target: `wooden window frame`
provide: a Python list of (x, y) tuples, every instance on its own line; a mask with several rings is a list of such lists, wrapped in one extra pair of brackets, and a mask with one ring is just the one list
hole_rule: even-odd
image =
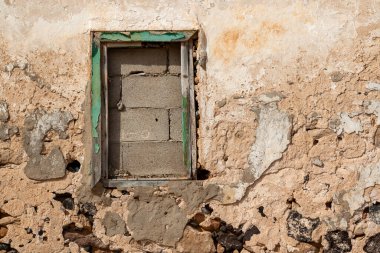
[[(105, 32), (91, 31), (92, 59), (91, 86), (91, 142), (92, 152), (90, 165), (92, 176), (92, 186), (95, 186), (100, 180), (105, 187), (119, 188), (143, 185), (160, 185), (175, 180), (188, 180), (195, 179), (196, 163), (197, 158), (195, 104), (194, 89), (193, 56), (193, 40), (197, 35), (197, 31), (155, 31)], [(108, 179), (108, 80), (107, 57), (107, 48), (124, 47), (138, 47), (143, 42), (181, 42), (181, 74), (182, 120), (183, 152), (185, 165), (188, 171), (187, 177), (174, 178)]]

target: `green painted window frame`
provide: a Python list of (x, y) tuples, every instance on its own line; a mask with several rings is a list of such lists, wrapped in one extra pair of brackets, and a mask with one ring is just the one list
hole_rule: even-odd
[[(196, 131), (194, 89), (193, 58), (192, 56), (193, 40), (198, 31), (139, 31), (123, 32), (115, 31), (99, 32), (95, 31), (91, 33), (92, 56), (91, 73), (91, 140), (92, 154), (91, 161), (92, 187), (101, 181), (105, 187), (119, 188), (132, 186), (145, 185), (158, 185), (163, 184), (170, 180), (188, 180), (195, 179), (196, 161), (197, 157), (196, 142)], [(181, 78), (182, 112), (182, 123), (183, 145), (184, 162), (189, 174), (186, 178), (177, 178), (165, 179), (161, 178), (143, 179), (108, 179), (108, 143), (107, 136), (108, 126), (107, 111), (108, 105), (107, 96), (107, 48), (128, 43), (140, 43), (143, 42), (181, 42)]]

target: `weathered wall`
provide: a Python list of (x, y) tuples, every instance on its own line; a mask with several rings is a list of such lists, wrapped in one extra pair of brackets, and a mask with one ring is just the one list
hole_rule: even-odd
[[(380, 0), (362, 1), (179, 1), (45, 1), (5, 0), (0, 2), (0, 219), (0, 251), (19, 252), (84, 252), (91, 249), (95, 252), (229, 252), (236, 251), (251, 252), (379, 252), (380, 244), (380, 36)], [(199, 63), (196, 88), (199, 107), (199, 166), (210, 173), (208, 179), (197, 183), (171, 184), (166, 187), (127, 189), (123, 191), (89, 187), (89, 154), (87, 143), (90, 128), (88, 110), (90, 70), (90, 30), (168, 30), (201, 29), (205, 35), (198, 52)], [(65, 169), (66, 165), (75, 159), (81, 163), (80, 171), (75, 163)]]

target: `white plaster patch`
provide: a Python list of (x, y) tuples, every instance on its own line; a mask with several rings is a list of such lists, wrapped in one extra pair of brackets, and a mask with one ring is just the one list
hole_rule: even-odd
[(366, 85), (366, 89), (372, 91), (380, 91), (380, 83), (370, 82)]
[(257, 180), (265, 171), (266, 171), (273, 162), (281, 158), (283, 153), (286, 149), (290, 141), (291, 120), (290, 120), (288, 115), (284, 112), (279, 111), (275, 105), (272, 104), (262, 108), (259, 117), (259, 124), (256, 135), (256, 141), (252, 147), (252, 150), (249, 157), (249, 161), (251, 166), (251, 171)]
[(369, 114), (375, 114), (377, 118), (376, 124), (379, 125), (380, 125), (380, 101), (372, 100), (370, 101), (364, 101), (364, 105), (366, 108), (366, 113)]
[(353, 120), (349, 115), (347, 112), (344, 112), (340, 113), (340, 118), (341, 124), (338, 130), (338, 134), (341, 134), (343, 131), (349, 134), (354, 133), (354, 131), (357, 135), (358, 133), (363, 131), (362, 126), (360, 120)]
[(343, 196), (343, 200), (347, 201), (350, 208), (350, 214), (354, 214), (355, 210), (361, 208), (365, 202), (364, 193), (365, 189), (369, 187), (374, 186), (377, 184), (380, 184), (380, 163), (376, 163), (378, 164), (368, 166), (363, 168), (357, 168), (354, 170), (359, 171), (359, 178), (356, 185), (348, 192)]
[(280, 101), (283, 97), (280, 93), (272, 92), (273, 93), (268, 93), (260, 95), (259, 100), (260, 101), (264, 103), (267, 103), (276, 102)]
[(223, 195), (223, 203), (226, 204), (235, 203), (236, 201), (240, 201), (243, 197), (249, 184), (247, 183), (241, 183), (240, 181), (240, 183), (233, 185), (223, 185), (219, 187), (222, 189)]

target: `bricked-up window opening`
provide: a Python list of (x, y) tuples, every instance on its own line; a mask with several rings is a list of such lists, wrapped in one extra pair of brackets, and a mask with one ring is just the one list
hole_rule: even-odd
[(141, 48), (109, 48), (107, 53), (109, 82), (108, 89), (108, 119), (109, 125), (108, 130), (109, 136), (108, 141), (109, 153), (108, 158), (109, 178), (163, 178), (170, 177), (187, 178), (188, 172), (183, 161), (181, 120), (182, 116), (181, 99), (181, 78), (180, 43), (144, 43)]
[[(195, 174), (196, 154), (195, 118), (194, 105), (192, 42), (196, 34), (192, 32), (141, 32), (119, 33), (93, 33), (92, 96), (91, 106), (92, 112), (93, 153), (92, 166), (95, 177), (101, 175), (104, 184), (109, 187), (119, 187), (146, 184), (150, 185), (157, 184), (170, 180), (185, 180), (192, 179)], [(98, 97), (100, 101), (99, 120), (95, 126), (98, 107), (96, 103), (97, 80), (93, 78), (100, 67), (100, 93)], [(96, 57), (99, 57), (99, 67), (96, 65)]]

